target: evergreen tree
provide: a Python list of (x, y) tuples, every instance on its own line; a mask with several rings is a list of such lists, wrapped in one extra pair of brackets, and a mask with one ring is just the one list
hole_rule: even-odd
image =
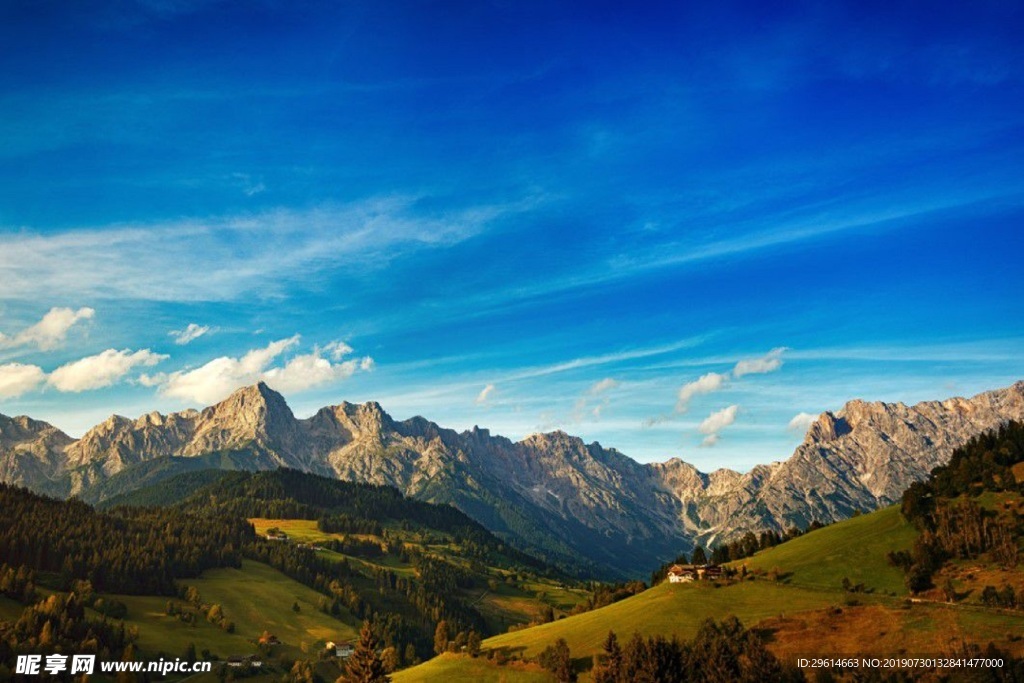
[(614, 631), (610, 631), (603, 646), (604, 654), (601, 661), (594, 666), (592, 673), (592, 682), (597, 683), (616, 683), (620, 680), (622, 668), (622, 651)]
[(448, 641), (449, 637), (448, 632), (448, 625), (446, 620), (439, 621), (435, 630), (434, 641), (434, 653), (440, 655), (448, 649)]
[(576, 681), (576, 674), (573, 669), (569, 647), (564, 638), (559, 638), (555, 643), (544, 650), (539, 657), (541, 665), (553, 673), (558, 683), (571, 683)]
[(481, 635), (475, 630), (471, 630), (468, 635), (467, 639), (466, 650), (470, 656), (475, 657), (480, 654), (481, 646)]
[(541, 623), (549, 623), (555, 620), (555, 617), (553, 609), (550, 605), (544, 605), (541, 612)]
[(692, 558), (692, 564), (697, 565), (703, 565), (707, 564), (707, 558), (704, 550), (700, 546), (696, 546), (694, 550)]
[(353, 653), (348, 659), (346, 666), (346, 675), (345, 680), (351, 683), (385, 683), (392, 680), (386, 673), (383, 661), (376, 651), (378, 643), (370, 625), (369, 621), (364, 621), (360, 633), (359, 641)]

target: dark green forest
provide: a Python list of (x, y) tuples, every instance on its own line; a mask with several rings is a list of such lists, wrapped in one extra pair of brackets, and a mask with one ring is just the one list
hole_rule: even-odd
[[(460, 595), (458, 589), (473, 588), (480, 579), (462, 566), (393, 540), (385, 544), (355, 539), (341, 541), (339, 549), (360, 556), (394, 553), (417, 569), (415, 579), (381, 568), (368, 573), (365, 567), (357, 570), (346, 560), (329, 559), (300, 544), (273, 542), (257, 536), (247, 517), (312, 519), (322, 527), (387, 535), (387, 528), (418, 531), (440, 538), (457, 538), (462, 553), (481, 566), (486, 562), (515, 571), (548, 572), (541, 562), (512, 548), (454, 508), (407, 499), (391, 487), (349, 483), (285, 469), (255, 473), (230, 471), (209, 480), (207, 474), (189, 473), (163, 481), (155, 489), (185, 490), (189, 485), (202, 485), (181, 503), (165, 507), (117, 506), (100, 512), (78, 500), (58, 501), (12, 486), (0, 485), (0, 505), (10, 520), (0, 531), (0, 592), (26, 606), (21, 619), (0, 625), (0, 660), (8, 667), (29, 642), (35, 653), (45, 654), (59, 647), (85, 653), (106, 652), (119, 659), (133, 638), (94, 618), (90, 619), (84, 607), (102, 605), (104, 615), (119, 617), (116, 600), (95, 600), (94, 593), (184, 596), (181, 580), (199, 576), (206, 569), (241, 566), (242, 558), (263, 562), (321, 593), (320, 610), (335, 617), (350, 614), (371, 624), (376, 637), (386, 646), (423, 658), (431, 654), (437, 624), (444, 621), (453, 634), (487, 633), (487, 621)], [(37, 586), (61, 592), (42, 600)], [(134, 502), (147, 503), (146, 489), (134, 493)]]

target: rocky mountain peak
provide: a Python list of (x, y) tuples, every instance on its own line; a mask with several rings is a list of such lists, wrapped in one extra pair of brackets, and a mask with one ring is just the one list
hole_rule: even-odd
[(46, 422), (33, 419), (24, 415), (10, 417), (0, 414), (0, 445), (10, 445), (36, 440), (43, 437), (52, 438), (65, 443), (70, 443), (72, 439), (55, 427)]
[(830, 411), (826, 411), (819, 416), (817, 420), (811, 424), (805, 436), (805, 443), (827, 443), (835, 440), (849, 433), (852, 429), (850, 423), (844, 417), (838, 417)]
[(238, 389), (223, 401), (203, 410), (201, 414), (201, 422), (215, 425), (218, 430), (230, 432), (240, 439), (244, 438), (255, 439), (276, 430), (292, 430), (295, 418), (284, 397), (260, 381), (259, 383)]
[(256, 384), (240, 388), (234, 392), (226, 399), (206, 410), (222, 414), (234, 414), (238, 415), (247, 414), (267, 416), (277, 414), (284, 415), (291, 419), (294, 417), (283, 396), (269, 387), (270, 386), (261, 381)]

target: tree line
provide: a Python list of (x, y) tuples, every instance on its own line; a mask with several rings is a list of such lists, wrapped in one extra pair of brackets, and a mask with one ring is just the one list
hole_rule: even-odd
[(976, 559), (986, 553), (993, 561), (1008, 567), (1016, 566), (1019, 559), (1020, 538), (1024, 535), (1024, 519), (1018, 514), (1001, 514), (997, 511), (984, 509), (972, 497), (987, 492), (1024, 492), (1024, 482), (1018, 482), (1012, 469), (1024, 461), (1024, 423), (1010, 422), (997, 429), (980, 435), (954, 451), (948, 464), (933, 469), (927, 480), (914, 483), (904, 492), (901, 502), (901, 514), (919, 529), (920, 533), (911, 550), (888, 553), (890, 563), (904, 569), (908, 588), (916, 593), (933, 587), (933, 575), (950, 559)]
[(134, 594), (174, 595), (176, 591), (175, 579), (193, 577), (210, 568), (240, 566), (243, 545), (256, 539), (252, 527), (244, 520), (191, 513), (175, 508), (117, 508), (101, 514), (80, 501), (60, 501), (40, 496), (21, 488), (0, 484), (0, 506), (9, 522), (0, 528), (0, 556), (10, 565), (24, 565), (37, 571), (56, 574), (59, 578), (56, 587), (66, 590), (74, 579), (86, 579), (99, 592)]

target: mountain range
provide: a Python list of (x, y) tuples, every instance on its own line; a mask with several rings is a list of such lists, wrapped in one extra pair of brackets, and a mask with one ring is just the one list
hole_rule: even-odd
[(165, 415), (153, 412), (133, 420), (114, 415), (75, 440), (51, 425), (26, 417), (0, 417), (0, 480), (59, 497), (77, 496), (92, 503), (116, 502), (118, 495), (185, 471), (213, 468), (258, 470), (285, 467), (355, 481), (390, 485), (415, 498), (453, 505), (520, 548), (583, 575), (607, 577), (639, 576), (674, 555), (753, 531), (808, 525), (813, 520), (829, 522), (893, 503), (911, 482), (920, 480), (970, 438), (1009, 420), (1024, 420), (1024, 381), (972, 397), (914, 404), (850, 401), (839, 411), (821, 413), (791, 457), (741, 473), (723, 468), (706, 474), (678, 459), (644, 465), (617, 451), (558, 431), (533, 435), (516, 442), (478, 427), (459, 433), (419, 417), (396, 422), (376, 403), (329, 405), (306, 419), (296, 419), (282, 396), (262, 383), (240, 389), (215, 406)]

